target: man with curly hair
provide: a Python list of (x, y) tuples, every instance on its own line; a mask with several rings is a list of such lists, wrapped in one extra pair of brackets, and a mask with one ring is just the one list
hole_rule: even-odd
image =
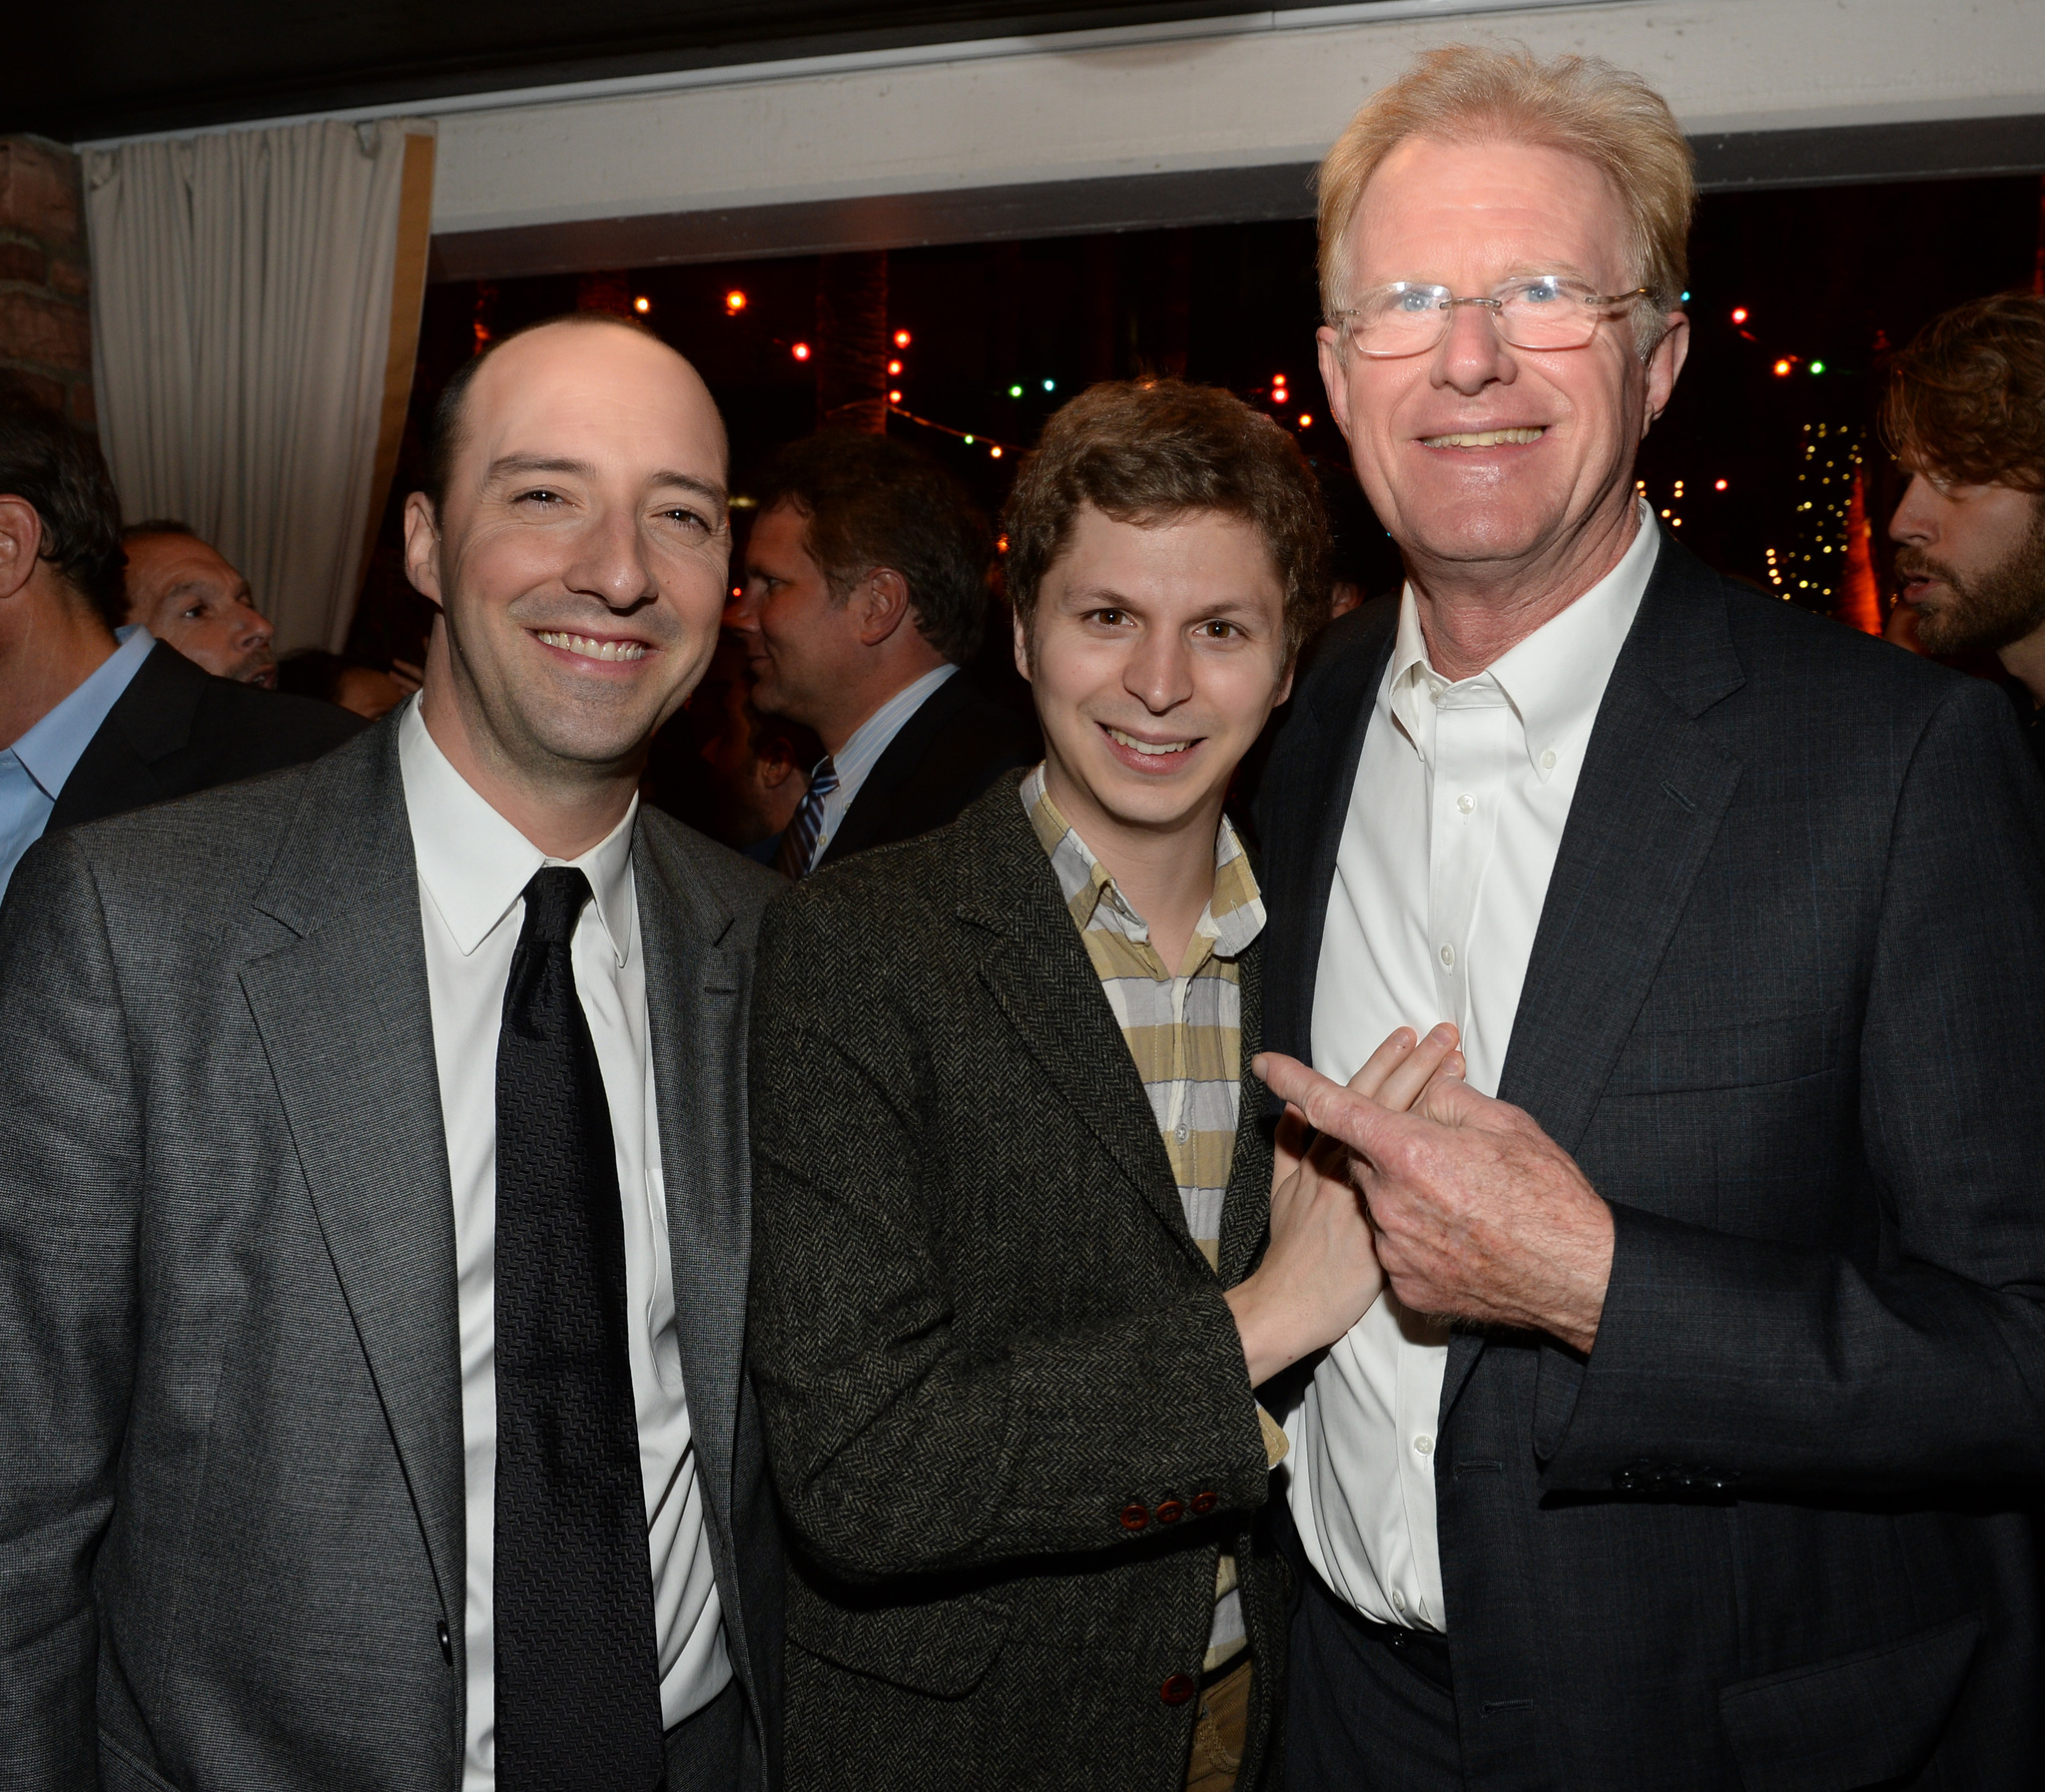
[(1936, 656), (1991, 650), (2021, 692), (2019, 709), (2033, 753), (2045, 768), (2045, 297), (2012, 293), (1972, 300), (1935, 317), (1894, 361), (1884, 412), (1885, 431), (1910, 480), (1888, 528), (1897, 543), (1901, 601), (1913, 608), (1918, 642)]

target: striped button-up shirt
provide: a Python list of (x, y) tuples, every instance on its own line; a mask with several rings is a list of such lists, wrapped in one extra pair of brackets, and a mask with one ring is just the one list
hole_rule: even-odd
[[(1214, 888), (1176, 969), (1165, 964), (1144, 921), (1049, 797), (1041, 765), (1022, 784), (1020, 795), (1141, 1077), (1171, 1165), (1188, 1230), (1210, 1265), (1218, 1266), (1222, 1210), (1232, 1164), (1240, 1103), (1240, 956), (1261, 931), (1266, 915), (1246, 852), (1224, 816), (1216, 836)], [(1245, 1641), (1234, 1557), (1224, 1552), (1217, 1573), (1215, 1617), (1205, 1664), (1210, 1670), (1239, 1652)], [(1274, 1463), (1284, 1450), (1283, 1435), (1260, 1409), (1259, 1417)]]

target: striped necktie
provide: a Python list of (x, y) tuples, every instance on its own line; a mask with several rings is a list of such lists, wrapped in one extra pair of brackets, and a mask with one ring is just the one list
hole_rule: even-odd
[(827, 754), (812, 771), (806, 794), (795, 816), (784, 833), (775, 861), (775, 869), (793, 880), (801, 880), (812, 868), (822, 829), (825, 802), (838, 787), (839, 777), (832, 758)]

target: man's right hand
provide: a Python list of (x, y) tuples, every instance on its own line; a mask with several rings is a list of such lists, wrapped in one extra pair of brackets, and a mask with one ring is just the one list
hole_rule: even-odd
[[(1257, 1272), (1226, 1294), (1240, 1333), (1252, 1388), (1259, 1386), (1297, 1360), (1338, 1340), (1363, 1316), (1385, 1285), (1365, 1207), (1347, 1173), (1347, 1148), (1332, 1138), (1309, 1139), (1310, 1129), (1300, 1109), (1288, 1104), (1278, 1125), (1271, 1200), (1270, 1242)], [(1386, 1109), (1403, 1112), (1415, 1102), (1438, 1074), (1461, 1075), (1463, 1066), (1456, 1027), (1444, 1021), (1418, 1042), (1410, 1028), (1398, 1028), (1359, 1069), (1348, 1085)]]

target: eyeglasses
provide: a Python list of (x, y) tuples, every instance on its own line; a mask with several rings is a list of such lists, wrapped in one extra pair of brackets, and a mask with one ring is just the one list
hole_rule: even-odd
[(1458, 298), (1444, 286), (1399, 282), (1372, 289), (1357, 305), (1333, 312), (1327, 321), (1357, 353), (1373, 358), (1395, 358), (1430, 351), (1447, 336), (1458, 306), (1479, 306), (1488, 309), (1499, 335), (1510, 345), (1535, 351), (1581, 348), (1592, 340), (1600, 322), (1652, 295), (1646, 288), (1613, 295), (1596, 295), (1580, 283), (1551, 276), (1515, 278), (1500, 285), (1489, 297)]

